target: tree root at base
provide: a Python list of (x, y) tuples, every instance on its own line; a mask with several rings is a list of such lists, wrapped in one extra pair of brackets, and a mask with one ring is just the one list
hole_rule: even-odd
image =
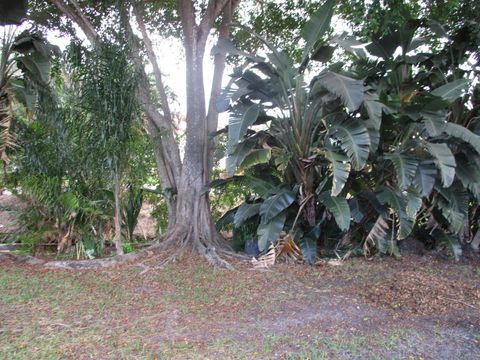
[(219, 236), (207, 242), (197, 238), (192, 239), (187, 232), (181, 229), (172, 231), (166, 234), (160, 243), (154, 244), (139, 251), (107, 258), (87, 260), (47, 260), (29, 256), (6, 253), (0, 253), (0, 261), (9, 260), (22, 264), (45, 267), (50, 269), (87, 270), (105, 269), (130, 264), (135, 264), (143, 260), (157, 256), (156, 262), (159, 268), (171, 262), (175, 262), (185, 256), (189, 252), (195, 253), (205, 258), (209, 264), (219, 269), (223, 269), (234, 270), (232, 264), (223, 258), (227, 258), (243, 260), (248, 259), (243, 255), (237, 254), (230, 249), (223, 239)]

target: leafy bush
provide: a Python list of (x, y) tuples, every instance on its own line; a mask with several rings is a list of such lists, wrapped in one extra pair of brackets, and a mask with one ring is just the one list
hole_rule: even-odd
[[(224, 186), (228, 183), (243, 181), (249, 183), (252, 195), (250, 199), (224, 216), (219, 223), (225, 223), (228, 217), (236, 228), (253, 219), (258, 223), (256, 233), (260, 250), (265, 251), (271, 243), (276, 242), (282, 229), (289, 232), (302, 249), (305, 258), (311, 263), (315, 261), (318, 243), (328, 244), (334, 238), (333, 248), (361, 245), (367, 254), (374, 250), (378, 253), (399, 256), (398, 241), (421, 233), (435, 242), (445, 244), (457, 258), (461, 251), (459, 240), (465, 241), (477, 230), (479, 189), (478, 184), (480, 153), (478, 90), (469, 80), (477, 76), (478, 67), (465, 65), (477, 58), (479, 26), (470, 23), (450, 34), (438, 30), (441, 26), (425, 20), (409, 19), (402, 28), (392, 29), (385, 35), (376, 37), (367, 45), (348, 35), (326, 38), (335, 2), (327, 1), (301, 31), (305, 44), (302, 63), (296, 65), (286, 54), (276, 49), (257, 35), (269, 51), (265, 58), (241, 53), (230, 43), (220, 43), (217, 50), (247, 57), (248, 65), (235, 71), (217, 106), (222, 111), (229, 110), (227, 170), (231, 178), (214, 182), (212, 186)], [(329, 63), (335, 48), (343, 48), (346, 61), (334, 63), (315, 75), (308, 71), (311, 60)], [(440, 50), (433, 51), (426, 37), (419, 34), (447, 39)], [(250, 176), (244, 171), (260, 167), (264, 168), (261, 177)]]

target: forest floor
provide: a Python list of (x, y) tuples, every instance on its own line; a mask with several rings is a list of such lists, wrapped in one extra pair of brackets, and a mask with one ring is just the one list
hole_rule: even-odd
[(0, 264), (0, 359), (302, 359), (480, 359), (480, 267), (478, 262), (457, 262), (428, 255), (423, 257), (407, 256), (398, 261), (392, 258), (368, 260), (360, 258), (349, 259), (340, 266), (317, 267), (277, 265), (269, 271), (253, 271), (248, 263), (235, 263), (236, 271), (218, 271), (194, 256), (161, 268), (155, 268), (155, 258), (149, 259), (140, 266), (134, 265), (99, 271), (81, 271), (51, 270), (5, 261)]

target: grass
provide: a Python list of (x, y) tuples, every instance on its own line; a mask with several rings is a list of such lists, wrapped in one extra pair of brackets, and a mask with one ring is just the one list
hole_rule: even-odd
[[(403, 319), (389, 315), (380, 309), (356, 311), (357, 303), (365, 307), (356, 292), (367, 284), (378, 281), (378, 275), (394, 277), (398, 268), (397, 262), (375, 262), (351, 261), (338, 268), (279, 267), (273, 272), (233, 271), (217, 271), (200, 261), (191, 261), (144, 273), (137, 267), (98, 271), (46, 271), (40, 268), (0, 266), (0, 359), (284, 359), (418, 358), (430, 354), (433, 345), (443, 354), (451, 348), (453, 358), (466, 348), (473, 354), (480, 354), (478, 335), (474, 328), (469, 330), (474, 344), (467, 338), (451, 334), (440, 324), (419, 327), (415, 319)], [(453, 273), (468, 280), (475, 269), (455, 266)], [(335, 312), (354, 311), (338, 317)], [(438, 277), (446, 276), (445, 272), (438, 271)]]

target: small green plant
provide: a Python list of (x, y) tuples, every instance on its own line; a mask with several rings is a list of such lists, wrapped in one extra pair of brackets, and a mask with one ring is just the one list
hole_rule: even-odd
[(129, 253), (134, 251), (135, 249), (133, 244), (131, 243), (122, 243), (123, 252), (125, 253)]

